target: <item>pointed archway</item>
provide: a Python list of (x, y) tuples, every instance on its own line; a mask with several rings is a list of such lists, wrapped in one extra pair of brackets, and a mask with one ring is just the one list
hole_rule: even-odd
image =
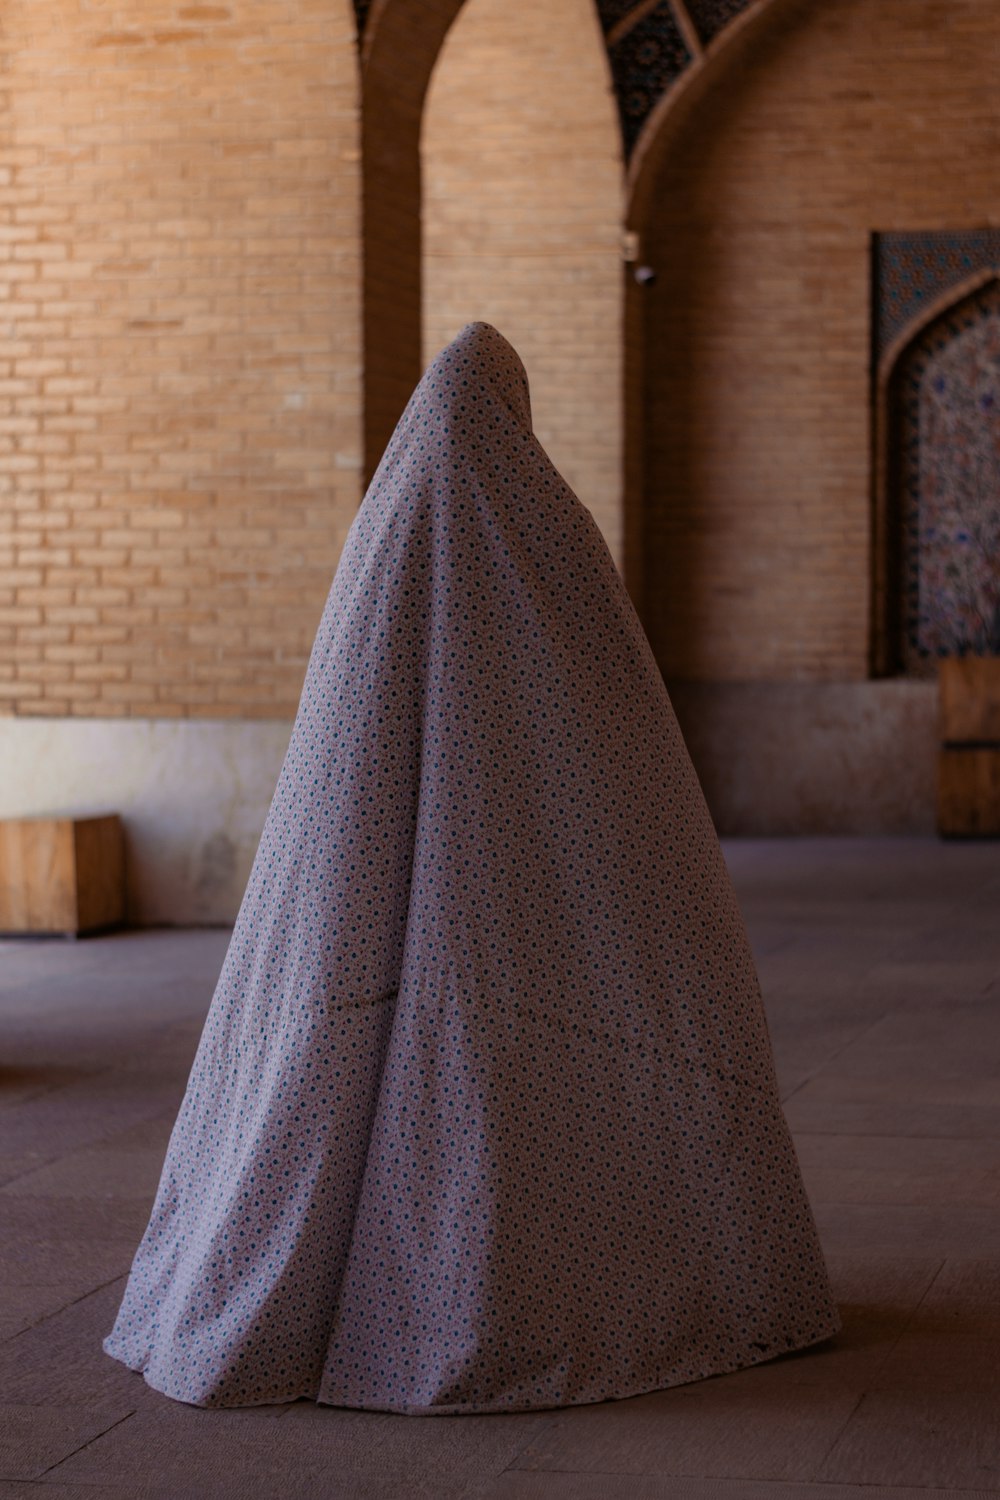
[(480, 318), (496, 324), (518, 349), (530, 378), (535, 433), (561, 472), (594, 516), (616, 561), (621, 560), (621, 458), (622, 146), (607, 58), (593, 0), (468, 0), (444, 41), (428, 92), (422, 127), (424, 357), (426, 361), (468, 322)]

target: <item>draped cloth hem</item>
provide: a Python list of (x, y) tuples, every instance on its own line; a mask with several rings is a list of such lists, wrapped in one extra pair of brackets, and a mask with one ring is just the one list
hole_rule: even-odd
[(664, 1379), (658, 1377), (625, 1386), (602, 1390), (594, 1388), (565, 1396), (553, 1396), (540, 1400), (521, 1400), (419, 1405), (387, 1402), (383, 1405), (368, 1398), (361, 1399), (320, 1393), (325, 1381), (315, 1381), (309, 1389), (297, 1389), (262, 1400), (241, 1400), (237, 1403), (194, 1401), (167, 1381), (156, 1381), (140, 1361), (134, 1363), (110, 1347), (111, 1338), (104, 1340), (104, 1352), (141, 1376), (150, 1388), (172, 1399), (203, 1409), (283, 1405), (306, 1399), (331, 1409), (360, 1410), (410, 1416), (442, 1416), (517, 1413), (551, 1410), (629, 1399), (734, 1373), (799, 1352), (830, 1340), (840, 1332), (842, 1326), (839, 1315), (831, 1319), (828, 1326), (763, 1350), (750, 1346), (729, 1359), (688, 1368)]

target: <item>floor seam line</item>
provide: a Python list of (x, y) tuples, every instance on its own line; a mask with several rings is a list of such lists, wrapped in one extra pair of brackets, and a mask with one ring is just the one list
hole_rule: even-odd
[(44, 1470), (32, 1482), (37, 1482), (79, 1453), (83, 1451), (101, 1438), (136, 1414), (135, 1408), (113, 1422), (109, 1426), (93, 1436)]
[(71, 1298), (60, 1306), (19, 1331), (3, 1342), (12, 1343), (18, 1338), (35, 1329), (91, 1296), (126, 1277), (128, 1273), (123, 1271), (80, 1294)]

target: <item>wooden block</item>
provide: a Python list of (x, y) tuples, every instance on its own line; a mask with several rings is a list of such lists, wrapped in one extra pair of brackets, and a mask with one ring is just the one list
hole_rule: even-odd
[(994, 747), (953, 747), (939, 751), (938, 797), (938, 830), (944, 836), (1000, 836), (1000, 746)]
[(0, 824), (0, 932), (77, 931), (74, 895), (75, 867), (71, 820), (39, 819), (5, 820)]
[(940, 735), (945, 744), (959, 744), (971, 742), (1000, 744), (1000, 657), (956, 657), (942, 660), (939, 665)]
[(17, 933), (61, 932), (75, 934), (120, 924), (124, 919), (124, 870), (122, 828), (117, 815), (87, 817), (41, 817), (0, 820), (0, 932)]
[(124, 854), (122, 828), (117, 814), (73, 821), (75, 853), (78, 931), (88, 931), (121, 924), (124, 920)]

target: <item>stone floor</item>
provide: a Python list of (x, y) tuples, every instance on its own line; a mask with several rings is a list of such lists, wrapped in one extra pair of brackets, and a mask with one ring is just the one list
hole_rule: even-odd
[(835, 1342), (738, 1374), (621, 1402), (520, 1416), (410, 1418), (296, 1405), (208, 1413), (168, 1401), (102, 1352), (134, 1248), (145, 1225), (166, 1144), (228, 936), (222, 931), (152, 931), (77, 942), (0, 942), (0, 1494), (53, 1500), (314, 1497), (358, 1500), (827, 1500), (1000, 1495), (1000, 847), (914, 840), (733, 842), (726, 847), (758, 956), (786, 1104), (846, 1323)]

